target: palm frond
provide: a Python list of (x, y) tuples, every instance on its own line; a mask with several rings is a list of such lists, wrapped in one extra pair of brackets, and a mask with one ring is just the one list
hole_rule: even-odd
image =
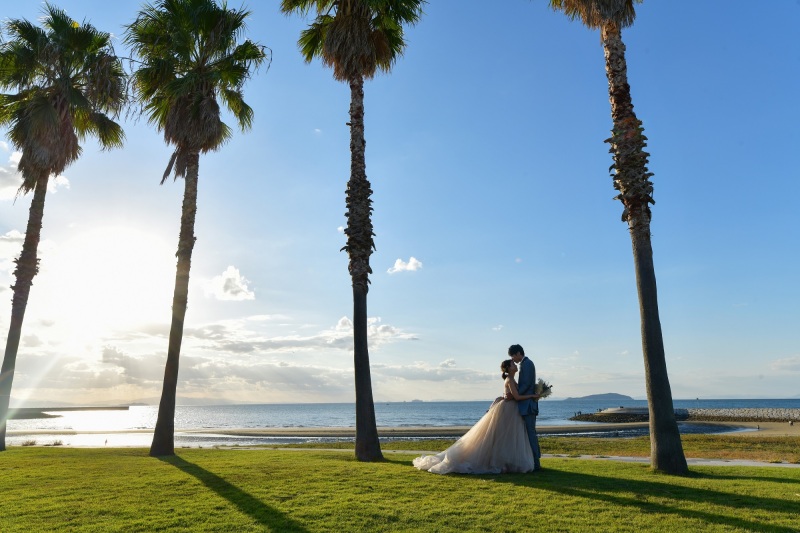
[(301, 34), (298, 44), (302, 55), (307, 62), (318, 56), (326, 66), (333, 68), (334, 79), (348, 81), (357, 78), (372, 78), (378, 69), (389, 71), (405, 47), (403, 25), (412, 25), (419, 21), (423, 13), (424, 0), (353, 0), (346, 2), (334, 2), (303, 0), (284, 0), (280, 8), (285, 14), (294, 13), (305, 15), (315, 6), (318, 15)]
[(308, 28), (302, 31), (298, 43), (302, 56), (307, 63), (310, 63), (314, 58), (323, 56), (323, 48), (326, 38), (327, 30), (333, 17), (329, 15), (322, 15), (317, 20), (310, 24)]
[(166, 142), (176, 147), (175, 153), (166, 172), (184, 176), (188, 154), (215, 150), (231, 137), (231, 129), (221, 121), (219, 98), (233, 113), (242, 129), (250, 128), (254, 112), (244, 101), (241, 89), (252, 74), (267, 58), (264, 47), (249, 40), (242, 41), (250, 11), (231, 9), (212, 0), (159, 0), (143, 7), (132, 24), (126, 27), (125, 40), (142, 64), (133, 73), (134, 90), (149, 121), (163, 133)]
[(333, 10), (334, 6), (337, 4), (337, 0), (282, 0), (280, 9), (282, 13), (289, 15), (294, 13), (305, 16), (313, 9), (322, 14), (328, 13)]
[(110, 119), (107, 115), (95, 112), (90, 114), (87, 118), (87, 132), (93, 133), (97, 138), (101, 145), (102, 149), (106, 150), (114, 148), (120, 148), (124, 145), (125, 136), (123, 128), (116, 122)]
[(40, 28), (26, 20), (9, 20), (3, 24), (9, 39), (0, 44), (0, 86), (17, 90), (16, 94), (7, 94), (0, 96), (0, 122), (9, 128), (9, 139), (22, 154), (18, 167), (23, 177), (22, 193), (32, 189), (41, 177), (60, 173), (81, 155), (80, 141), (90, 134), (99, 134), (101, 143), (107, 147), (121, 146), (122, 129), (105, 116), (106, 112), (117, 113), (125, 103), (125, 73), (111, 46), (110, 34), (99, 31), (88, 23), (79, 24), (57, 7), (45, 2)]
[(633, 24), (636, 17), (634, 3), (640, 3), (644, 0), (550, 0), (550, 6), (555, 10), (561, 11), (572, 20), (578, 19), (589, 28), (598, 29), (608, 22), (613, 22), (621, 28), (628, 27)]
[(246, 130), (251, 128), (254, 115), (253, 109), (244, 101), (242, 91), (226, 89), (221, 92), (222, 98), (228, 108), (237, 120), (241, 130)]

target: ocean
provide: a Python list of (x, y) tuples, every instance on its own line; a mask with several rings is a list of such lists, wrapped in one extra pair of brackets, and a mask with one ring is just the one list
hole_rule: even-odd
[[(178, 406), (176, 410), (176, 447), (205, 447), (219, 445), (289, 444), (298, 442), (347, 440), (342, 438), (274, 437), (233, 436), (216, 434), (215, 430), (250, 428), (354, 427), (355, 423), (354, 403), (320, 403), (316, 404), (262, 404), (203, 406)], [(54, 418), (8, 421), (7, 445), (17, 445), (33, 440), (40, 444), (60, 443), (69, 446), (149, 446), (157, 415), (157, 406), (132, 406), (126, 410), (97, 410), (53, 411)], [(392, 402), (375, 404), (376, 420), (379, 427), (444, 426), (471, 426), (488, 410), (491, 400), (463, 402)], [(590, 413), (610, 407), (647, 407), (646, 400), (625, 400), (620, 403), (611, 403), (607, 400), (568, 400), (546, 399), (539, 402), (538, 426), (553, 426), (587, 424), (568, 420), (577, 413)], [(673, 401), (675, 408), (731, 409), (736, 408), (800, 408), (800, 399), (696, 399)]]

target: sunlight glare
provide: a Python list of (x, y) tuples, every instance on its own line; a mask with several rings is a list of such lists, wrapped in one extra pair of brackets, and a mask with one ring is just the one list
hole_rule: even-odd
[(169, 321), (175, 266), (174, 253), (162, 238), (131, 227), (121, 226), (109, 226), (80, 233), (58, 246), (49, 257), (43, 258), (41, 283), (47, 300), (43, 308), (46, 313), (55, 315), (62, 325), (69, 325), (76, 340), (90, 341), (105, 333), (125, 331), (143, 324)]

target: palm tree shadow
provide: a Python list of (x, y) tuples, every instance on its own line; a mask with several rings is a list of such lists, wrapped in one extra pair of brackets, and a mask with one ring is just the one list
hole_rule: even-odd
[(717, 480), (734, 480), (757, 481), (776, 483), (785, 483), (798, 488), (798, 480), (796, 479), (785, 477), (775, 477), (763, 475), (761, 476), (748, 476), (735, 474), (698, 473), (696, 477)]
[[(780, 533), (797, 532), (795, 528), (766, 524), (762, 522), (706, 511), (687, 509), (665, 502), (665, 499), (705, 502), (720, 506), (743, 507), (768, 513), (786, 513), (786, 501), (744, 494), (733, 494), (702, 488), (683, 487), (666, 482), (623, 479), (549, 469), (537, 475), (501, 475), (492, 478), (496, 482), (504, 482), (519, 486), (551, 491), (574, 497), (593, 499), (621, 508), (627, 508), (640, 513), (664, 513), (702, 521), (707, 524), (715, 524), (744, 530)], [(700, 473), (699, 477), (710, 477)]]
[(281, 511), (267, 505), (259, 499), (244, 491), (217, 475), (195, 464), (189, 462), (177, 456), (161, 457), (157, 459), (174, 466), (180, 470), (194, 477), (211, 490), (234, 505), (242, 512), (246, 514), (262, 525), (273, 531), (305, 533), (309, 531), (300, 523), (291, 519)]

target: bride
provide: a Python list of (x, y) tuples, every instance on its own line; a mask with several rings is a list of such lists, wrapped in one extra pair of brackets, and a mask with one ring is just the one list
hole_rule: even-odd
[(471, 429), (449, 448), (439, 454), (418, 457), (413, 460), (413, 465), (418, 469), (440, 474), (454, 473), (491, 474), (513, 472), (529, 472), (534, 470), (534, 459), (527, 433), (515, 400), (537, 399), (540, 395), (519, 395), (514, 376), (518, 369), (510, 358), (500, 364), (504, 381), (504, 396), (512, 399), (504, 400), (502, 396), (495, 400), (488, 411)]

